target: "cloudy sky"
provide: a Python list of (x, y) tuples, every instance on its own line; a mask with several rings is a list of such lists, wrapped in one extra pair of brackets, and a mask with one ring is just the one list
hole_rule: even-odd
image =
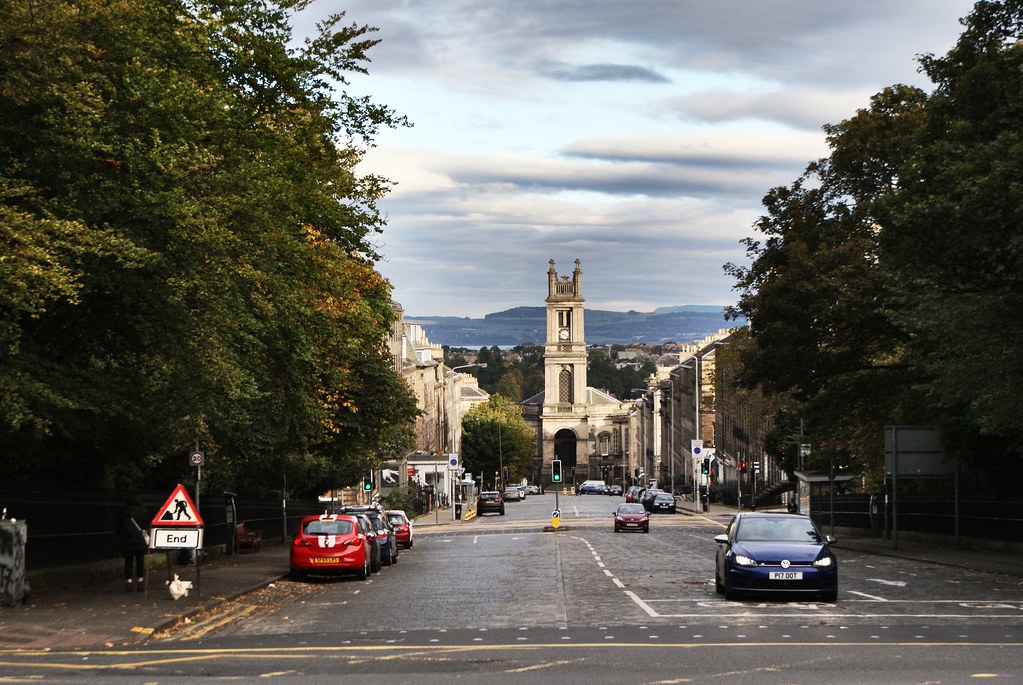
[(737, 298), (723, 264), (747, 263), (741, 239), (751, 235), (768, 189), (793, 182), (809, 161), (828, 154), (820, 126), (849, 118), (884, 87), (901, 82), (932, 89), (917, 69), (916, 54), (948, 52), (962, 30), (958, 20), (970, 11), (973, 0), (615, 0), (331, 0), (313, 5), (315, 12), (346, 10), (346, 21), (378, 27), (368, 75), (353, 77), (349, 91), (387, 105), (409, 118), (414, 127), (383, 132), (363, 168), (396, 181), (394, 190), (381, 204), (389, 225), (378, 239), (381, 270), (408, 315), (478, 316), (517, 306), (542, 306), (549, 258), (564, 275), (581, 259), (587, 308), (644, 311), (680, 304), (727, 305)]

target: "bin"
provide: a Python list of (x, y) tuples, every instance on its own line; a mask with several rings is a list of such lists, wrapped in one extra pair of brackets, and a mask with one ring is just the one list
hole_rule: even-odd
[(27, 522), (23, 520), (5, 519), (0, 519), (0, 606), (11, 607), (24, 601), (26, 593), (25, 572), (25, 547), (27, 540)]
[(454, 503), (454, 520), (461, 520), (462, 516), (462, 503)]

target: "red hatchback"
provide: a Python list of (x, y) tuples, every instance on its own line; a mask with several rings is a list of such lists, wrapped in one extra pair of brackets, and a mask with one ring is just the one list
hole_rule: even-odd
[(624, 503), (619, 505), (614, 515), (614, 531), (617, 532), (629, 530), (640, 531), (645, 533), (649, 533), (649, 514), (642, 504), (634, 503)]
[(414, 535), (412, 523), (406, 514), (403, 510), (389, 510), (384, 513), (388, 521), (394, 529), (396, 543), (408, 549), (412, 548), (414, 544)]
[(354, 573), (359, 580), (365, 580), (370, 572), (371, 554), (368, 539), (361, 532), (357, 518), (350, 515), (324, 515), (304, 517), (298, 533), (294, 536), (290, 552), (290, 570), (292, 579), (300, 580), (311, 574), (317, 575)]

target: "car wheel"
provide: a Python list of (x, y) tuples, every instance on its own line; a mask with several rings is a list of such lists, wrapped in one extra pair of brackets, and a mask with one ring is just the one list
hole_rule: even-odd
[(648, 525), (643, 531), (644, 533), (649, 534), (650, 530)]
[(721, 582), (719, 578), (717, 573), (717, 569), (715, 567), (715, 589), (717, 594), (725, 594), (725, 587)]
[(833, 603), (837, 601), (837, 587), (835, 590), (822, 592), (821, 595), (821, 600), (828, 603)]
[(498, 513), (502, 516), (506, 515), (505, 514), (505, 510), (503, 509)]
[(291, 570), (290, 575), (291, 580), (297, 582), (301, 582), (306, 580), (307, 576), (305, 572), (295, 570)]
[(380, 571), (382, 566), (381, 561), (379, 556), (376, 556), (372, 559), (370, 568), (371, 572), (376, 573)]
[(370, 560), (366, 559), (361, 569), (357, 573), (357, 579), (361, 581), (367, 580), (369, 573), (369, 561)]

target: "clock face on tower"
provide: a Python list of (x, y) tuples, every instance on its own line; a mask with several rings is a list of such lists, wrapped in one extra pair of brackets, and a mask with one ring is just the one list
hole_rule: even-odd
[(570, 335), (570, 331), (567, 329), (561, 329), (558, 334), (559, 339), (565, 341), (569, 339)]

